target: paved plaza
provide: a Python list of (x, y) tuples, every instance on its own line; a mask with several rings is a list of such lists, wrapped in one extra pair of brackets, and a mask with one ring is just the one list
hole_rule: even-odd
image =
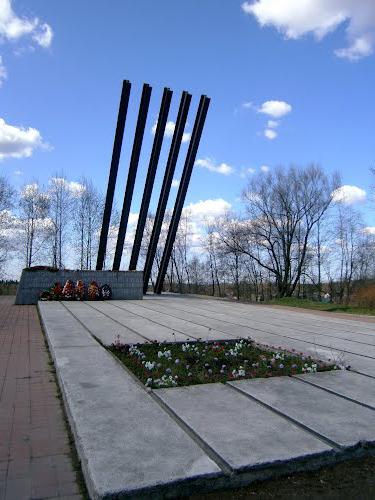
[(14, 306), (14, 297), (0, 297), (0, 500), (14, 500), (54, 498), (76, 500), (81, 498), (71, 460), (69, 443), (59, 399), (57, 399), (57, 389), (45, 345), (36, 306)]
[[(375, 323), (347, 317), (317, 315), (301, 311), (183, 296), (146, 296), (143, 301), (132, 301), (39, 303), (40, 314), (50, 347), (89, 492), (93, 498), (117, 495), (160, 498), (247, 484), (252, 481), (301, 470), (310, 470), (348, 458), (372, 454), (375, 439)], [(118, 338), (123, 342), (134, 343), (151, 341), (221, 340), (249, 336), (257, 342), (306, 353), (320, 359), (331, 360), (350, 369), (291, 377), (249, 380), (156, 390), (147, 389), (104, 348)]]

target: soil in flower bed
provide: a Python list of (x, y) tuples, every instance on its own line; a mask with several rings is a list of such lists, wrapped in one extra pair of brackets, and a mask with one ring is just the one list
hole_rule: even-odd
[(184, 386), (198, 384), (230, 381), (234, 380), (291, 375), (336, 369), (336, 365), (313, 359), (300, 353), (290, 352), (272, 347), (272, 348), (258, 344), (250, 339), (239, 339), (235, 340), (208, 342), (198, 341), (182, 343), (165, 343), (123, 344), (118, 340), (108, 348), (114, 354), (148, 387), (155, 388)]

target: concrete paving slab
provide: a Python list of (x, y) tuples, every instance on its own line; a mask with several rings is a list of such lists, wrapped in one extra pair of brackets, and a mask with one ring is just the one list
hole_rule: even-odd
[(344, 448), (357, 447), (364, 441), (373, 445), (375, 444), (375, 412), (360, 405), (329, 393), (318, 388), (301, 382), (290, 377), (276, 377), (278, 378), (236, 381), (229, 384), (296, 421), (329, 440)]
[[(197, 308), (193, 305), (184, 307), (168, 304), (168, 307), (157, 301), (149, 301), (142, 306), (151, 310), (155, 310), (175, 317), (186, 318), (195, 323), (205, 325), (236, 336), (244, 336), (249, 335), (248, 328), (256, 329), (270, 333), (276, 333), (288, 336), (292, 335), (296, 338), (300, 338), (304, 340), (313, 340), (314, 343), (318, 343), (342, 350), (344, 349), (357, 354), (375, 355), (375, 337), (357, 334), (347, 334), (340, 332), (325, 331), (317, 327), (304, 327), (288, 322), (277, 321), (277, 324), (272, 324), (270, 320), (258, 321), (256, 318), (246, 319), (241, 316), (235, 316), (232, 314), (227, 314), (217, 311), (208, 311)], [(351, 335), (352, 339), (344, 336)]]
[[(374, 379), (347, 372), (317, 374), (296, 378), (263, 379), (235, 382), (227, 386), (216, 384), (160, 390), (149, 393), (108, 353), (97, 343), (79, 321), (91, 331), (101, 333), (106, 343), (112, 343), (117, 325), (119, 330), (159, 341), (188, 340), (204, 329), (212, 340), (219, 333), (228, 340), (234, 336), (251, 336), (254, 340), (279, 348), (294, 349), (320, 359), (337, 358), (343, 354), (329, 347), (321, 347), (308, 338), (289, 338), (280, 334), (286, 327), (284, 319), (278, 329), (277, 315), (264, 320), (272, 323), (272, 333), (256, 327), (264, 321), (251, 318), (251, 314), (232, 313), (229, 307), (237, 304), (216, 305), (210, 312), (202, 299), (170, 299), (163, 296), (143, 302), (144, 308), (135, 302), (41, 303), (40, 307), (74, 434), (92, 498), (101, 498), (109, 492), (157, 498), (180, 494), (184, 487), (213, 487), (245, 484), (252, 480), (271, 476), (280, 472), (314, 467), (357, 452), (361, 440), (372, 444), (375, 440), (374, 410), (362, 405), (371, 406), (374, 402), (375, 360), (355, 354), (344, 353), (345, 361), (355, 369), (372, 375)], [(227, 468), (243, 473), (226, 476)]]
[(319, 372), (321, 373), (298, 375), (294, 377), (301, 380), (333, 392), (334, 393), (353, 400), (373, 408), (375, 411), (375, 379), (370, 378), (347, 370), (339, 370), (341, 371)]
[(128, 304), (123, 301), (112, 301), (115, 305), (127, 311), (132, 312), (159, 324), (163, 325), (172, 330), (183, 334), (192, 339), (213, 340), (228, 339), (227, 335), (223, 334), (222, 332), (199, 325), (193, 323), (185, 320), (175, 318), (156, 311), (151, 311), (147, 308), (144, 308), (132, 301)]
[(136, 343), (143, 342), (146, 340), (150, 340), (138, 334), (115, 321), (107, 316), (86, 302), (63, 302), (64, 306), (80, 321), (90, 330), (90, 333), (100, 340), (105, 345), (111, 345), (119, 337), (120, 341), (124, 343)]
[[(310, 313), (304, 312), (297, 308), (293, 310), (284, 308), (278, 309), (260, 304), (245, 304), (221, 300), (189, 298), (183, 295), (182, 302), (189, 304), (193, 300), (201, 301), (202, 307), (215, 309), (218, 308), (222, 311), (228, 311), (231, 313), (238, 313), (244, 315), (250, 315), (255, 318), (258, 314), (264, 318), (273, 318), (278, 320), (282, 320), (286, 318), (291, 318), (296, 323), (300, 322), (313, 324), (324, 327), (328, 325), (333, 329), (344, 329), (349, 331), (362, 333), (366, 334), (375, 335), (375, 323), (368, 323), (364, 321), (350, 319), (350, 315), (346, 318), (340, 318), (325, 316), (314, 315), (313, 310)], [(169, 300), (176, 303), (179, 301), (174, 297), (170, 297)]]
[(93, 302), (92, 306), (126, 327), (130, 328), (135, 332), (136, 332), (152, 341), (154, 340), (161, 342), (186, 341), (190, 338), (186, 335), (151, 321), (138, 315), (136, 315), (114, 304), (117, 301), (110, 301), (110, 303), (97, 302)]
[[(169, 494), (177, 494), (179, 485), (189, 481), (193, 483), (223, 475), (221, 470), (205, 453), (122, 367), (109, 353), (96, 342), (93, 346), (80, 348), (74, 347), (61, 348), (53, 345), (62, 328), (50, 324), (46, 330), (48, 340), (51, 345), (57, 372), (86, 481), (91, 498), (108, 498), (118, 495), (151, 495), (155, 488), (160, 488), (161, 492), (168, 488)], [(160, 491), (154, 498), (160, 497)]]
[(250, 335), (248, 327), (244, 327), (232, 324), (212, 317), (208, 317), (195, 311), (191, 308), (187, 311), (180, 309), (178, 309), (172, 305), (163, 305), (155, 301), (150, 304), (149, 300), (143, 307), (149, 310), (164, 314), (164, 315), (187, 321), (190, 323), (212, 329), (221, 333), (225, 334), (227, 339), (242, 337), (246, 337)]
[(92, 346), (97, 344), (90, 334), (75, 320), (60, 302), (45, 302), (39, 301), (38, 306), (44, 328), (50, 332), (53, 348), (62, 347), (83, 347)]
[[(235, 318), (249, 319), (249, 324), (257, 323), (266, 325), (275, 324), (285, 327), (289, 329), (312, 333), (320, 335), (354, 341), (371, 345), (375, 345), (375, 329), (361, 333), (361, 323), (358, 322), (357, 328), (346, 325), (337, 325), (329, 321), (329, 317), (325, 322), (317, 321), (318, 317), (316, 318), (310, 314), (310, 318), (301, 318), (292, 311), (288, 311), (286, 316), (281, 310), (277, 315), (266, 313), (259, 307), (249, 306), (250, 310), (234, 308), (222, 308), (222, 301), (215, 307), (208, 308), (206, 304), (211, 302), (202, 300), (204, 304), (201, 308), (199, 302), (194, 303), (193, 307), (189, 307), (189, 301), (184, 302), (175, 300), (168, 303), (170, 309), (183, 310), (187, 313), (193, 308), (196, 313), (208, 315), (214, 313), (228, 311), (230, 320), (235, 323)], [(161, 305), (165, 306), (162, 301), (155, 300), (149, 301), (144, 305), (155, 307)]]
[[(347, 366), (351, 366), (353, 369), (371, 376), (375, 376), (375, 362), (371, 359), (355, 354), (345, 352), (332, 346), (323, 347), (317, 344), (315, 339), (307, 339), (303, 337), (296, 339), (286, 336), (281, 336), (277, 333), (270, 333), (263, 330), (243, 326), (232, 328), (228, 322), (231, 316), (226, 315), (226, 320), (220, 319), (214, 319), (219, 315), (213, 312), (204, 319), (199, 312), (199, 317), (194, 311), (194, 307), (191, 302), (183, 316), (186, 318), (185, 314), (189, 314), (191, 321), (197, 321), (209, 327), (220, 329), (228, 332), (228, 340), (234, 336), (241, 337), (246, 337), (250, 335), (255, 341), (279, 348), (288, 349), (293, 349), (301, 353), (309, 355), (315, 358), (339, 364), (343, 363)], [(148, 307), (152, 309), (156, 307), (159, 312), (163, 307), (163, 311), (169, 311), (169, 314), (179, 315), (179, 311), (172, 305), (164, 299), (164, 300), (147, 301), (144, 307)], [(154, 303), (167, 304), (171, 307), (164, 306), (155, 306)], [(179, 300), (175, 300), (174, 303), (179, 302)], [(198, 304), (201, 299), (197, 299)], [(275, 326), (274, 331), (278, 331)]]
[[(268, 325), (277, 323), (277, 324), (290, 329), (313, 333), (330, 337), (334, 337), (375, 345), (375, 328), (363, 331), (361, 328), (361, 323), (357, 322), (357, 327), (344, 324), (335, 324), (327, 318), (325, 321), (320, 321), (320, 317), (309, 314), (303, 317), (293, 311), (285, 310), (277, 310), (277, 314), (268, 311), (263, 311), (261, 307), (251, 306), (250, 310), (235, 308), (224, 308), (224, 311), (228, 311), (232, 318), (236, 317), (247, 318), (252, 322), (263, 323)], [(204, 311), (212, 311), (212, 308), (206, 309), (205, 307)], [(222, 306), (219, 312), (223, 312)]]
[(285, 460), (297, 462), (317, 454), (324, 454), (333, 450), (330, 446), (295, 425), (289, 421), (245, 397), (222, 384), (206, 384), (179, 388), (161, 389), (154, 391), (163, 401), (170, 408), (197, 434), (226, 461), (229, 466), (237, 472), (261, 466), (271, 466)]

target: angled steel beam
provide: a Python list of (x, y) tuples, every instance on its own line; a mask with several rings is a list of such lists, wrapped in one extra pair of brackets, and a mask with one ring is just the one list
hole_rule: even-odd
[(128, 220), (133, 193), (135, 181), (143, 139), (147, 116), (151, 95), (152, 89), (148, 84), (144, 84), (143, 87), (140, 106), (138, 116), (135, 134), (131, 156), (126, 187), (123, 204), (117, 241), (113, 265), (113, 270), (119, 270), (122, 256)]
[(133, 246), (129, 267), (129, 270), (136, 270), (146, 221), (152, 192), (157, 168), (158, 164), (169, 111), (173, 92), (169, 88), (164, 88), (162, 100), (152, 149), (142, 200), (138, 220)]
[(201, 96), (196, 118), (183, 171), (172, 217), (170, 224), (157, 280), (155, 287), (155, 293), (160, 294), (163, 286), (164, 280), (171, 255), (176, 235), (189, 183), (204, 125), (208, 110), (210, 99), (206, 96)]
[(123, 82), (115, 136), (111, 163), (107, 190), (104, 210), (98, 251), (96, 267), (97, 270), (102, 270), (105, 256), (110, 222), (112, 208), (116, 182), (121, 151), (124, 131), (127, 112), (131, 86), (130, 82), (126, 80), (123, 81)]
[(161, 229), (170, 191), (176, 164), (182, 140), (184, 130), (192, 96), (188, 92), (184, 91), (181, 98), (177, 119), (168, 158), (159, 201), (147, 254), (144, 270), (144, 293), (147, 292), (148, 285), (156, 252)]

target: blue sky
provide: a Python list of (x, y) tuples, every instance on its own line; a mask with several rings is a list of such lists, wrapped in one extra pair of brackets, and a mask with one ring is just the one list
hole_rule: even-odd
[[(0, 0), (0, 119), (10, 126), (36, 129), (41, 135), (32, 140), (27, 154), (10, 155), (8, 146), (0, 138), (0, 169), (17, 187), (35, 178), (44, 184), (52, 174), (63, 170), (72, 181), (83, 175), (93, 178), (98, 187), (105, 191), (106, 186), (122, 79), (130, 79), (133, 85), (116, 196), (120, 204), (126, 179), (128, 159), (142, 84), (147, 81), (154, 87), (133, 203), (132, 212), (138, 212), (152, 139), (151, 129), (156, 119), (163, 87), (168, 86), (174, 90), (173, 103), (169, 119), (174, 122), (182, 89), (190, 91), (194, 96), (186, 132), (191, 130), (200, 93), (206, 93), (212, 100), (198, 156), (204, 166), (219, 167), (221, 173), (196, 165), (185, 203), (222, 199), (235, 208), (241, 207), (238, 200), (247, 178), (257, 174), (263, 165), (273, 169), (278, 165), (318, 163), (328, 172), (340, 170), (343, 184), (361, 188), (367, 192), (367, 200), (357, 204), (363, 211), (368, 225), (375, 225), (375, 220), (369, 203), (371, 179), (368, 168), (374, 166), (375, 60), (372, 49), (375, 20), (375, 7), (372, 0), (344, 0), (346, 11), (336, 12), (332, 6), (338, 2), (309, 0), (310, 11), (279, 15), (279, 5), (293, 3), (285, 0), (259, 0), (255, 2), (200, 0), (181, 2), (175, 0), (145, 1), (114, 0), (103, 2), (88, 0), (55, 2), (39, 0)], [(290, 105), (290, 111), (279, 117), (271, 105), (271, 114), (261, 113), (262, 103), (279, 101)], [(13, 18), (32, 24), (20, 33), (9, 27)], [(158, 179), (160, 184), (170, 139), (165, 138)], [(182, 147), (175, 177), (179, 178), (187, 147), (186, 142)], [(361, 21), (357, 11), (362, 7), (369, 9), (368, 22)], [(273, 140), (264, 136), (267, 124), (278, 134)], [(12, 18), (5, 17), (4, 11), (10, 4)], [(306, 24), (306, 19), (314, 19), (313, 24)], [(155, 207), (157, 196), (156, 192), (152, 202)]]

